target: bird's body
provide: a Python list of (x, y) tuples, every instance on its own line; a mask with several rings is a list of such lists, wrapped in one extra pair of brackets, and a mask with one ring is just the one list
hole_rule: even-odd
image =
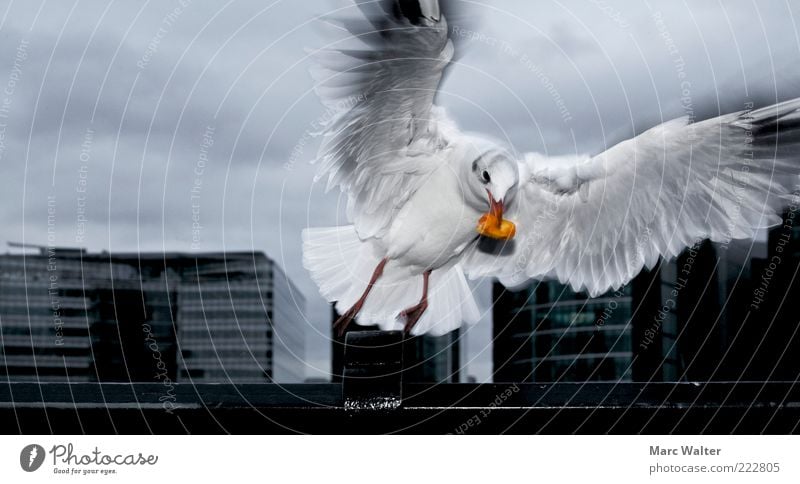
[[(447, 157), (450, 153), (445, 152), (444, 156), (432, 161), (438, 165), (426, 178), (409, 199), (398, 211), (381, 243), (386, 251), (386, 256), (400, 265), (414, 268), (420, 274), (426, 270), (438, 269), (463, 253), (466, 248), (478, 235), (475, 231), (476, 220), (482, 215), (480, 211), (466, 204), (460, 175), (463, 171), (463, 158)], [(425, 227), (425, 231), (420, 231), (418, 227)]]
[(448, 4), (434, 0), (385, 0), (354, 4), (363, 17), (340, 22), (358, 44), (318, 52), (320, 68), (314, 71), (321, 99), (338, 113), (325, 128), (319, 175), (348, 194), (349, 226), (304, 231), (304, 264), (324, 295), (344, 315), (336, 324), (341, 331), (351, 321), (420, 333), (445, 334), (465, 322), (476, 322), (480, 315), (465, 277), (494, 277), (510, 288), (533, 279), (553, 278), (594, 296), (627, 283), (644, 268), (653, 268), (661, 257), (673, 257), (703, 237), (716, 241), (748, 237), (780, 221), (779, 213), (797, 188), (800, 168), (800, 102), (799, 98), (753, 111), (734, 113), (691, 124), (687, 117), (666, 122), (594, 156), (570, 155), (555, 158), (533, 153), (517, 156), (504, 145), (460, 132), (444, 111), (434, 105), (436, 91), (456, 49), (448, 35)]

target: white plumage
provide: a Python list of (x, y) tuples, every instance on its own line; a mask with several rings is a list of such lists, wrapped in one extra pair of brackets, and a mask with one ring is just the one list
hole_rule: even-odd
[(445, 334), (464, 322), (473, 323), (480, 317), (465, 277), (496, 277), (509, 287), (534, 279), (555, 278), (593, 296), (625, 284), (645, 267), (652, 268), (660, 257), (673, 257), (703, 237), (716, 241), (752, 237), (756, 231), (780, 222), (779, 212), (797, 186), (800, 145), (800, 98), (750, 112), (735, 113), (692, 124), (685, 118), (669, 121), (593, 157), (549, 157), (531, 153), (516, 161), (503, 146), (459, 131), (443, 110), (433, 105), (440, 81), (456, 50), (448, 34), (449, 3), (432, 0), (388, 0), (355, 3), (362, 16), (337, 21), (350, 36), (316, 53), (319, 63), (313, 73), (321, 100), (337, 113), (324, 128), (319, 175), (347, 193), (350, 226), (304, 231), (304, 263), (327, 300), (337, 302), (337, 310), (345, 316), (337, 323), (340, 331), (353, 319), (362, 324), (376, 324), (385, 329), (405, 328), (415, 334)]

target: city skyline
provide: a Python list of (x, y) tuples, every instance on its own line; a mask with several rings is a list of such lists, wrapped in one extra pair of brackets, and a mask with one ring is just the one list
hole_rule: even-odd
[[(301, 265), (300, 231), (309, 226), (337, 225), (345, 220), (345, 200), (314, 181), (315, 129), (328, 113), (315, 98), (306, 47), (320, 47), (324, 40), (315, 17), (331, 9), (317, 2), (239, 2), (214, 6), (193, 2), (175, 12), (178, 2), (138, 4), (90, 0), (74, 3), (10, 2), (0, 27), (6, 39), (0, 47), (0, 85), (12, 93), (1, 110), (4, 204), (0, 212), (6, 240), (46, 243), (50, 234), (58, 246), (84, 246), (93, 251), (181, 251), (262, 250), (275, 258), (308, 298), (306, 320), (312, 376), (325, 377), (330, 366), (329, 309)], [(789, 3), (767, 7), (738, 0), (724, 6), (674, 2), (547, 2), (534, 6), (522, 0), (506, 0), (493, 5), (475, 5), (475, 25), (457, 34), (467, 43), (444, 84), (441, 101), (463, 129), (510, 140), (520, 150), (559, 154), (595, 153), (665, 120), (688, 114), (698, 119), (743, 109), (747, 102), (763, 105), (800, 95), (794, 49), (796, 6)], [(470, 353), (468, 372), (484, 382), (491, 377), (491, 284), (486, 282), (474, 290), (483, 304), (484, 320), (464, 333)]]
[(200, 253), (94, 253), (81, 249), (27, 246), (18, 254), (0, 254), (0, 352), (3, 358), (2, 374), (13, 380), (60, 381), (125, 381), (174, 383), (187, 382), (268, 382), (295, 383), (304, 381), (306, 372), (304, 327), (301, 323), (305, 299), (273, 261), (260, 252)]

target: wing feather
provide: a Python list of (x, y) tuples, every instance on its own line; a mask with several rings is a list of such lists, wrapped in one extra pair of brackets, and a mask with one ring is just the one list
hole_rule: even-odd
[(615, 146), (597, 156), (564, 160), (559, 164), (543, 162), (540, 155), (527, 156), (520, 173), (530, 174), (521, 184), (516, 204), (507, 215), (519, 228), (511, 250), (505, 251), (498, 261), (475, 246), (466, 256), (465, 265), (471, 277), (496, 276), (507, 286), (519, 285), (533, 278), (554, 278), (595, 296), (627, 283), (645, 267), (652, 268), (660, 257), (675, 257), (685, 248), (707, 238), (718, 242), (753, 237), (757, 231), (781, 222), (779, 212), (797, 197), (800, 165), (800, 98), (757, 110), (731, 114), (692, 124), (685, 117), (669, 121)]
[(328, 189), (338, 186), (349, 195), (348, 213), (362, 238), (382, 235), (396, 212), (422, 182), (426, 174), (436, 167), (435, 157), (420, 155), (434, 153), (447, 144), (447, 130), (450, 126), (442, 110), (434, 108), (433, 102), (444, 72), (453, 57), (453, 44), (449, 38), (447, 21), (440, 11), (437, 0), (375, 0), (355, 3), (350, 11), (361, 16), (336, 20), (347, 37), (315, 53), (317, 64), (312, 70), (317, 92), (323, 102), (333, 113), (321, 127), (322, 141), (317, 179), (327, 178)]

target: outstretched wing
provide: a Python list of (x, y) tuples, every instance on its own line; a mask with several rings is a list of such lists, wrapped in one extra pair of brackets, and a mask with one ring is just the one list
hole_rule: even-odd
[(789, 204), (797, 188), (800, 163), (800, 98), (754, 111), (737, 113), (691, 124), (684, 118), (667, 122), (620, 144), (595, 157), (543, 168), (540, 155), (529, 155), (521, 166), (521, 184), (515, 210), (507, 216), (517, 223), (518, 235), (511, 245), (500, 249), (500, 254), (490, 254), (476, 246), (468, 255), (465, 266), (472, 277), (496, 275), (507, 286), (518, 285), (532, 278), (554, 278), (595, 296), (628, 282), (645, 267), (652, 268), (661, 256), (675, 257), (686, 247), (706, 238), (717, 241), (752, 237), (758, 229), (771, 226), (782, 221), (777, 212)]
[(385, 229), (395, 210), (403, 204), (423, 178), (435, 165), (430, 156), (447, 144), (446, 132), (451, 126), (440, 111), (431, 108), (445, 69), (452, 59), (454, 48), (448, 36), (448, 27), (438, 0), (357, 1), (349, 13), (361, 13), (357, 16), (334, 21), (346, 33), (346, 38), (316, 53), (318, 65), (312, 72), (318, 94), (331, 113), (323, 126), (324, 138), (319, 159), (321, 164), (317, 178), (328, 177), (328, 188), (338, 185), (349, 194), (349, 214), (361, 237), (378, 236)]

